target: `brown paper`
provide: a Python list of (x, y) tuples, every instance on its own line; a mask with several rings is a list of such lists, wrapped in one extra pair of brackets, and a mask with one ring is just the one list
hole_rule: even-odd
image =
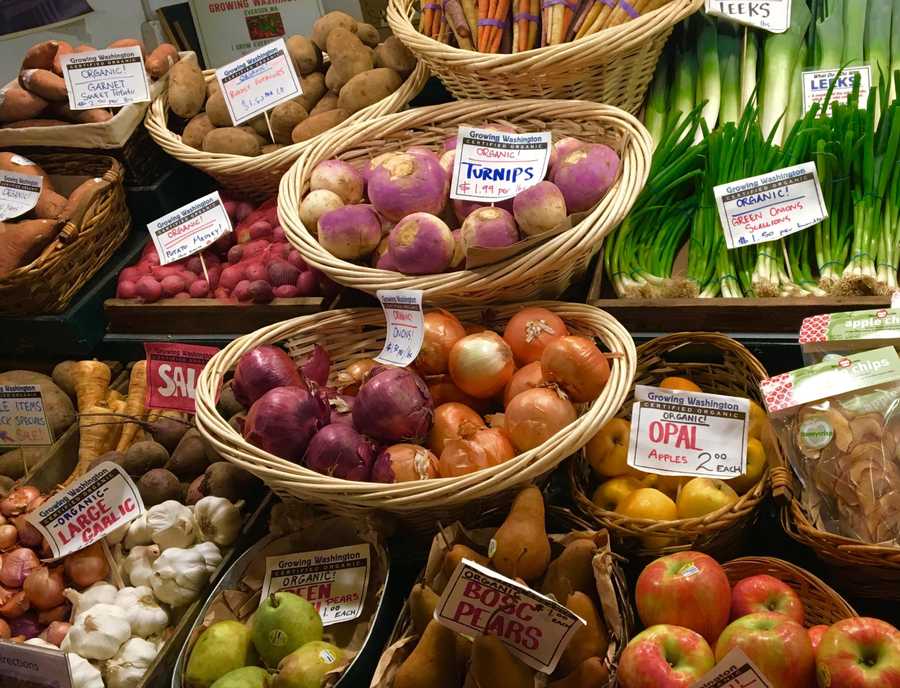
[(562, 222), (555, 227), (545, 232), (531, 236), (507, 247), (495, 248), (487, 248), (471, 247), (467, 249), (465, 266), (467, 270), (487, 265), (494, 264), (513, 257), (538, 245), (570, 229), (583, 219), (589, 213), (578, 213), (569, 216)]

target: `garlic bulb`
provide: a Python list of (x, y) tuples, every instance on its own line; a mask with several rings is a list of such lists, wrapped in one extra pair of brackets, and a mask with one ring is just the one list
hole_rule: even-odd
[(122, 570), (125, 575), (133, 586), (148, 586), (150, 582), (150, 578), (152, 574), (152, 564), (160, 555), (160, 548), (154, 544), (147, 546), (136, 546), (129, 553), (122, 565)]
[(73, 652), (87, 659), (109, 659), (116, 654), (124, 642), (131, 637), (131, 627), (124, 610), (115, 605), (99, 603), (75, 617), (75, 621), (62, 643), (61, 649), (67, 652)]
[(146, 513), (146, 522), (152, 540), (163, 551), (169, 548), (186, 548), (191, 546), (195, 540), (193, 515), (190, 508), (174, 500), (168, 500), (152, 507)]
[(152, 544), (152, 540), (150, 531), (148, 527), (146, 517), (146, 512), (134, 520), (130, 522), (124, 541), (125, 548), (129, 550), (137, 546), (148, 545)]
[(190, 548), (190, 550), (199, 552), (204, 558), (209, 575), (211, 576), (222, 560), (222, 555), (217, 545), (212, 542), (203, 542)]
[(153, 572), (150, 582), (154, 594), (160, 601), (173, 606), (180, 606), (188, 603), (199, 597), (209, 581), (209, 574), (204, 556), (199, 551), (179, 548), (171, 548), (165, 550), (153, 564)]
[(132, 688), (140, 684), (157, 655), (157, 649), (155, 645), (141, 638), (132, 638), (123, 644), (118, 653), (106, 663), (106, 675), (108, 688)]
[(117, 594), (117, 588), (113, 585), (103, 581), (95, 583), (84, 591), (80, 593), (73, 589), (67, 588), (64, 592), (64, 596), (73, 604), (73, 616), (77, 616), (98, 604), (113, 604)]
[(129, 522), (117, 528), (106, 536), (107, 543), (110, 547), (123, 542), (129, 530), (131, 523)]
[[(100, 671), (84, 658), (71, 652), (67, 652), (66, 656), (69, 666), (69, 671), (71, 679), (71, 688), (104, 688), (104, 683)], [(38, 638), (33, 638), (25, 641), (25, 644), (33, 645), (53, 650), (60, 651), (60, 648)]]
[(123, 588), (117, 594), (115, 604), (125, 611), (126, 616), (131, 626), (132, 635), (144, 638), (160, 632), (168, 626), (169, 620), (168, 613), (158, 605), (150, 587), (145, 586)]
[(194, 517), (201, 541), (210, 541), (221, 547), (225, 547), (234, 543), (240, 533), (242, 522), (240, 510), (227, 499), (213, 496), (208, 496), (200, 499), (194, 506)]

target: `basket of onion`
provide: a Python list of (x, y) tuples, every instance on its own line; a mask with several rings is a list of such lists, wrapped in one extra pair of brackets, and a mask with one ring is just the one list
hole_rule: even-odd
[[(282, 178), (278, 201), (280, 218), (286, 235), (308, 263), (339, 283), (374, 294), (378, 289), (420, 289), (431, 303), (477, 303), (558, 297), (576, 277), (583, 275), (606, 234), (621, 221), (633, 204), (646, 179), (653, 153), (648, 133), (634, 117), (614, 107), (582, 101), (522, 100), (518, 101), (464, 101), (388, 115), (335, 134), (303, 154)], [(554, 143), (545, 179), (497, 205), (449, 199), (458, 129), (461, 124), (516, 133), (551, 132)]]
[[(438, 522), (467, 521), (489, 507), (507, 506), (518, 487), (546, 476), (563, 460), (576, 452), (617, 412), (631, 385), (635, 366), (635, 349), (628, 332), (606, 312), (581, 304), (539, 302), (500, 306), (486, 311), (472, 307), (426, 312), (423, 346), (412, 366), (405, 368), (377, 364), (372, 358), (380, 353), (386, 335), (382, 309), (343, 309), (297, 318), (238, 338), (211, 359), (196, 384), (197, 428), (223, 457), (261, 478), (278, 494), (316, 503), (335, 513), (354, 515), (378, 511), (415, 533), (433, 533)], [(246, 406), (246, 417), (227, 420), (216, 408), (217, 393), (224, 382), (227, 393)]]

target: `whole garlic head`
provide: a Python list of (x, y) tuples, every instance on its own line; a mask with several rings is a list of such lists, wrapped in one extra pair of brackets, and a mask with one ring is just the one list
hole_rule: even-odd
[(130, 522), (123, 542), (125, 549), (129, 550), (137, 546), (143, 546), (152, 544), (151, 534), (147, 525), (146, 516), (148, 515), (145, 513)]
[(190, 548), (193, 551), (199, 552), (203, 557), (206, 563), (208, 573), (211, 576), (222, 560), (222, 555), (217, 545), (212, 542), (203, 542)]
[(153, 571), (150, 582), (153, 593), (159, 600), (172, 606), (180, 606), (188, 603), (199, 597), (209, 581), (209, 574), (205, 558), (200, 552), (192, 549), (170, 548), (165, 550), (153, 564)]
[(131, 627), (124, 611), (118, 606), (100, 603), (77, 615), (60, 648), (67, 652), (73, 652), (85, 658), (102, 660), (111, 658), (118, 652), (123, 643), (131, 637)]
[(125, 575), (133, 586), (148, 586), (150, 582), (150, 578), (152, 574), (152, 564), (160, 555), (160, 548), (156, 545), (149, 545), (147, 546), (137, 546), (132, 549), (122, 564), (122, 570)]
[(99, 581), (80, 593), (74, 589), (68, 588), (64, 591), (64, 596), (73, 604), (73, 616), (77, 616), (98, 604), (113, 604), (117, 594), (117, 588), (113, 585), (104, 581)]
[(169, 621), (168, 613), (157, 602), (150, 587), (145, 586), (127, 587), (120, 590), (117, 595), (115, 604), (124, 610), (131, 626), (132, 635), (144, 638), (163, 631), (168, 625)]
[(133, 688), (140, 684), (157, 655), (157, 649), (155, 645), (141, 638), (134, 637), (124, 643), (117, 654), (106, 663), (107, 688)]
[(235, 542), (240, 533), (242, 522), (240, 510), (227, 499), (213, 496), (208, 496), (200, 499), (194, 506), (194, 517), (199, 533), (199, 540), (212, 542), (221, 547), (229, 546)]
[[(67, 652), (66, 656), (69, 666), (70, 676), (72, 680), (72, 688), (104, 688), (104, 683), (102, 677), (101, 672), (88, 661), (79, 655), (72, 652)], [(58, 651), (61, 649), (49, 643), (38, 638), (33, 638), (26, 641), (24, 643)]]
[(152, 541), (159, 546), (161, 551), (171, 548), (186, 548), (195, 543), (195, 525), (193, 515), (190, 508), (174, 500), (169, 500), (151, 507), (146, 514), (146, 520)]

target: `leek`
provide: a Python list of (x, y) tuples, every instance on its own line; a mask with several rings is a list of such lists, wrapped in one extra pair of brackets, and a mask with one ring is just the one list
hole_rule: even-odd
[(828, 7), (828, 11), (825, 17), (816, 22), (817, 52), (814, 62), (820, 69), (836, 69), (841, 66), (844, 47), (843, 17), (844, 9), (844, 0), (831, 0)]
[(696, 87), (695, 76), (697, 68), (696, 59), (692, 51), (682, 52), (680, 59), (676, 60), (670, 106), (667, 121), (667, 128), (675, 127), (683, 121), (695, 106), (695, 91)]
[(803, 72), (806, 62), (807, 48), (806, 44), (802, 44), (800, 48), (794, 70), (790, 78), (790, 93), (788, 105), (785, 115), (784, 122), (785, 129), (793, 127), (795, 123), (799, 121), (803, 115), (803, 102), (804, 98), (803, 79)]
[(894, 73), (900, 70), (900, 0), (894, 0), (892, 15), (891, 59), (890, 76), (889, 80), (890, 86), (890, 94), (888, 102), (893, 102), (897, 97), (898, 93), (897, 82), (893, 77)]
[[(865, 49), (865, 59), (870, 66), (873, 86), (883, 94), (881, 107), (885, 107), (890, 80), (891, 42), (892, 6), (893, 0), (870, 0)], [(876, 103), (875, 118), (876, 127), (879, 120), (880, 108)]]
[[(703, 22), (698, 39), (698, 56), (699, 74), (697, 84), (697, 90), (696, 103), (705, 103), (702, 110), (702, 115), (708, 129), (714, 130), (719, 115), (721, 96), (721, 81), (718, 45), (718, 34), (715, 22), (708, 20)], [(695, 143), (699, 141), (702, 136), (702, 131), (698, 131)]]
[(718, 41), (719, 61), (721, 72), (721, 99), (718, 120), (720, 124), (739, 121), (741, 111), (740, 72), (740, 42), (738, 36), (729, 24), (722, 21), (719, 25)]
[(741, 83), (741, 98), (740, 107), (742, 112), (750, 105), (756, 91), (757, 85), (757, 72), (758, 50), (756, 33), (748, 29), (744, 29), (744, 34), (743, 57), (741, 64), (741, 73), (740, 77)]
[(654, 150), (657, 148), (665, 130), (667, 107), (666, 98), (668, 90), (668, 60), (662, 58), (658, 63), (651, 86), (645, 113), (645, 124), (653, 140)]
[(857, 66), (863, 64), (865, 53), (865, 34), (868, 0), (851, 0), (850, 6), (846, 7), (843, 18), (844, 22), (844, 47), (842, 57), (842, 65)]

